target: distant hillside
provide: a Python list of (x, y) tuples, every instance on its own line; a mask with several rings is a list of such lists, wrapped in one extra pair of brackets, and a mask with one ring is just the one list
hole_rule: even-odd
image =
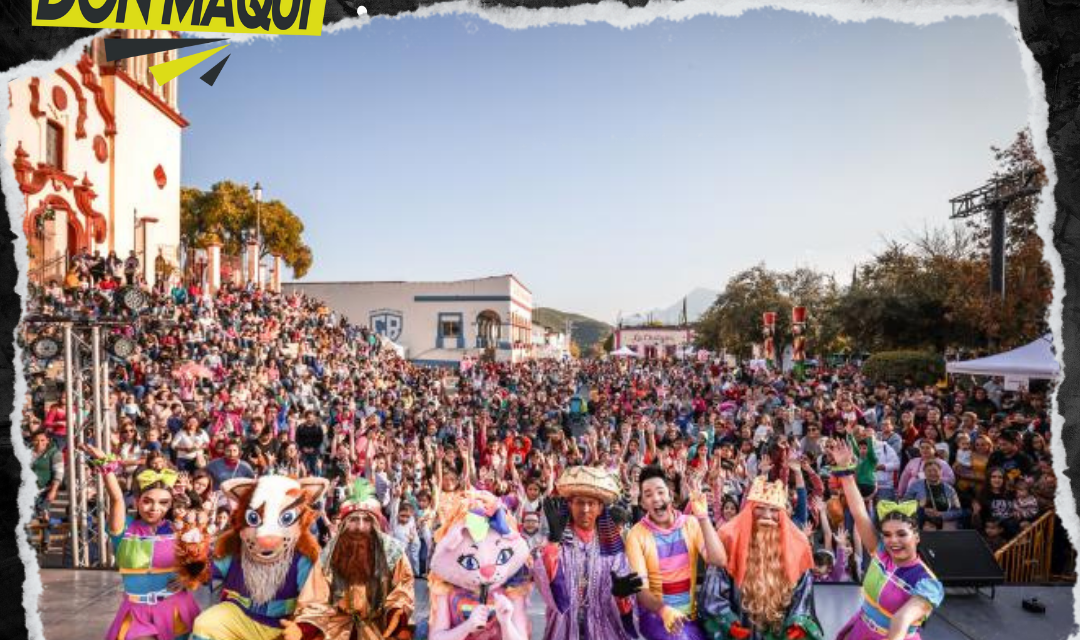
[(594, 344), (602, 343), (613, 331), (613, 327), (603, 322), (577, 314), (563, 312), (552, 308), (541, 307), (533, 310), (533, 322), (559, 332), (565, 332), (567, 320), (573, 322), (572, 331), (572, 338), (582, 349), (583, 354), (588, 353)]
[[(654, 309), (648, 312), (624, 316), (622, 320), (624, 326), (645, 324), (651, 319), (665, 325), (675, 325), (679, 323), (683, 305), (683, 299), (681, 298), (671, 305), (663, 309)], [(688, 322), (692, 323), (697, 321), (702, 314), (714, 303), (719, 293), (710, 289), (696, 288), (685, 297), (687, 309)]]

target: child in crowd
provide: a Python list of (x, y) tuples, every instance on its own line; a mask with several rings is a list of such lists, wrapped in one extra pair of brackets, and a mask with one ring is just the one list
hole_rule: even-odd
[(1013, 517), (1018, 523), (1020, 528), (1023, 529), (1029, 528), (1039, 514), (1039, 507), (1037, 498), (1031, 492), (1031, 486), (1027, 479), (1016, 479), (1014, 483)]

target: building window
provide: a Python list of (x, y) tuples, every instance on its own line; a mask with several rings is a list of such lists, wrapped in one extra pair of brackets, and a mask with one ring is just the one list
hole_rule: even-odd
[(63, 160), (63, 127), (57, 123), (51, 120), (47, 122), (45, 163), (49, 166), (59, 169), (64, 169)]
[(461, 324), (460, 320), (452, 319), (443, 319), (441, 322), (441, 333), (444, 338), (451, 338), (456, 339), (461, 336)]

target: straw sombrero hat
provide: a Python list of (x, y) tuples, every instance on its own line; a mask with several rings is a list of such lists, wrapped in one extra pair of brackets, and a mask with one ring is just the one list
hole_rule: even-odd
[(582, 496), (596, 499), (609, 506), (619, 498), (621, 491), (619, 482), (615, 475), (601, 468), (580, 466), (568, 468), (557, 481), (556, 487), (559, 495), (565, 498), (576, 496)]

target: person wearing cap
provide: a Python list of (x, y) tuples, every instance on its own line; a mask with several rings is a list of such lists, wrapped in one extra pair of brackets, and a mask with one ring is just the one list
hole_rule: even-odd
[(546, 604), (545, 640), (627, 640), (636, 636), (633, 620), (633, 597), (642, 587), (642, 581), (628, 564), (620, 531), (608, 509), (619, 498), (620, 488), (615, 475), (598, 468), (577, 466), (564, 471), (556, 486), (558, 498), (545, 498), (543, 507), (548, 523), (548, 542), (540, 548), (538, 561), (533, 564), (534, 582)]
[(409, 622), (415, 608), (414, 575), (403, 546), (388, 534), (389, 526), (373, 488), (365, 479), (358, 479), (350, 488), (348, 497), (339, 510), (340, 525), (323, 552), (318, 567), (322, 580), (308, 580), (300, 594), (295, 615), (284, 627), (284, 640), (358, 640), (407, 639), (413, 637)]
[(708, 637), (738, 640), (822, 640), (824, 635), (815, 610), (813, 594), (813, 555), (809, 541), (787, 513), (788, 493), (783, 481), (768, 482), (766, 476), (757, 476), (751, 486), (740, 514), (722, 526), (719, 533), (727, 558), (725, 566), (708, 568), (701, 588), (698, 611)]

